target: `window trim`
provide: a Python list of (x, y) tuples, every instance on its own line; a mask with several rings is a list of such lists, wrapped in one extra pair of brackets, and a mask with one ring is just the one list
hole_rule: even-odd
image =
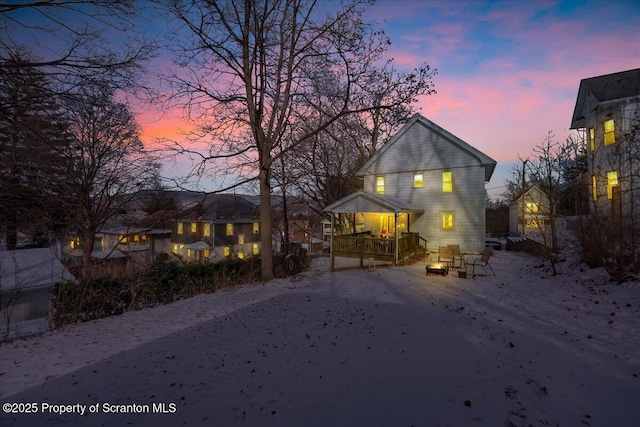
[(619, 184), (619, 179), (617, 171), (611, 171), (607, 172), (607, 197), (609, 200), (613, 199), (613, 188), (618, 186)]
[[(413, 188), (423, 188), (424, 186), (424, 173), (420, 172), (421, 173), (415, 172), (413, 175)], [(419, 175), (419, 181), (417, 178)]]
[[(615, 144), (615, 122), (613, 118), (608, 120), (604, 121), (603, 125), (604, 129), (604, 135), (603, 139), (604, 141), (604, 145), (607, 146)], [(608, 131), (607, 129), (607, 125), (610, 123), (611, 127)]]
[[(445, 194), (453, 193), (453, 172), (450, 170), (443, 170), (441, 174), (442, 186), (442, 193), (447, 193)], [(445, 180), (445, 174), (448, 174), (448, 180)]]
[(376, 188), (375, 189), (377, 194), (385, 194), (385, 176), (383, 175), (378, 175), (380, 176), (376, 176), (376, 180), (375, 184)]
[[(451, 231), (455, 230), (455, 211), (440, 211), (440, 215), (439, 219), (440, 225), (440, 230), (443, 231)], [(451, 226), (449, 227), (445, 227), (445, 215), (450, 215), (451, 219)]]

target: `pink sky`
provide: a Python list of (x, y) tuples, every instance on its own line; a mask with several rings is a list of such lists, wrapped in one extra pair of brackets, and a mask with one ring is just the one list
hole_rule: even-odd
[[(423, 115), (498, 161), (496, 172), (487, 186), (491, 196), (498, 197), (504, 190), (504, 181), (511, 178), (513, 168), (519, 157), (527, 158), (551, 130), (558, 141), (563, 142), (567, 135), (579, 85), (581, 79), (640, 67), (640, 5), (632, 1), (596, 2), (527, 1), (495, 2), (469, 1), (440, 2), (436, 1), (383, 0), (369, 10), (369, 17), (379, 21), (393, 42), (389, 53), (400, 67), (409, 69), (425, 63), (438, 70), (434, 80), (437, 94), (421, 98), (418, 104)], [(159, 137), (180, 138), (179, 128), (186, 128), (175, 111), (172, 116), (140, 115), (146, 141)]]

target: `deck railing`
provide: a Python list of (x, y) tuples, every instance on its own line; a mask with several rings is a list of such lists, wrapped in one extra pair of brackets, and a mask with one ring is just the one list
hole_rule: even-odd
[[(341, 256), (383, 259), (391, 260), (395, 260), (395, 248), (396, 242), (395, 238), (377, 238), (364, 234), (359, 235), (349, 235), (333, 236), (333, 251), (334, 255)], [(416, 233), (405, 233), (398, 239), (399, 257), (401, 259), (407, 255), (417, 251), (420, 247), (420, 236)]]

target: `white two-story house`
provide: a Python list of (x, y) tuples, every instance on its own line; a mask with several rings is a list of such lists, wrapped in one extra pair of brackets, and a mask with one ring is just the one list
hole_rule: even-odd
[(387, 252), (391, 260), (397, 262), (416, 244), (422, 244), (427, 240), (429, 248), (452, 244), (459, 245), (462, 252), (477, 253), (485, 247), (485, 184), (490, 180), (496, 165), (496, 161), (418, 113), (372, 157), (357, 173), (364, 179), (364, 189), (325, 208), (335, 222), (340, 214), (350, 216), (355, 232), (359, 239), (368, 236), (375, 239), (383, 239), (384, 244), (374, 242), (370, 251), (366, 246), (372, 242), (363, 241), (362, 245), (334, 235), (332, 241), (332, 254), (347, 254), (351, 251), (362, 251), (361, 257), (367, 257), (380, 248)]
[(592, 213), (610, 215), (617, 220), (640, 212), (640, 68), (626, 71), (583, 79), (580, 83), (570, 128), (583, 132), (587, 147), (589, 169), (591, 185)]

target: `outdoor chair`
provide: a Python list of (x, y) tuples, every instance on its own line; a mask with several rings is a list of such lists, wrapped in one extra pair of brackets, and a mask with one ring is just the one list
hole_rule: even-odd
[(438, 251), (438, 262), (446, 264), (447, 267), (452, 268), (454, 267), (453, 262), (453, 256), (450, 247), (446, 246), (439, 246)]
[(492, 272), (494, 276), (496, 275), (489, 263), (489, 260), (492, 254), (492, 249), (486, 246), (480, 258), (467, 259), (466, 264), (467, 266), (472, 265), (472, 276), (476, 275), (475, 274), (475, 267), (477, 266), (482, 267), (486, 274), (488, 274), (485, 267), (489, 267)]
[[(465, 268), (465, 260), (462, 254), (461, 254), (459, 245), (448, 245), (451, 251), (453, 262), (454, 269), (455, 268)], [(459, 267), (456, 267), (456, 262), (459, 262)]]

